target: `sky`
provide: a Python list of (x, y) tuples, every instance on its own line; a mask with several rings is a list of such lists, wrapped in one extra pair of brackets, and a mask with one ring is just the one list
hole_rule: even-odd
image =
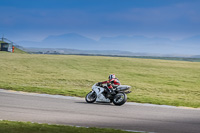
[(168, 38), (173, 40), (177, 40), (193, 36), (200, 35), (200, 0), (0, 0), (0, 36), (3, 36), (13, 41), (40, 41), (51, 35), (59, 35), (69, 33), (76, 33), (97, 40), (103, 37), (112, 37), (122, 35), (131, 36), (136, 35), (140, 35), (148, 37), (159, 37)]

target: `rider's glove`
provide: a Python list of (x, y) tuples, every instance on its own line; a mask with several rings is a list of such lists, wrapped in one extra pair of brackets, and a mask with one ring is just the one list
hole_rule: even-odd
[(100, 86), (101, 82), (99, 82), (98, 81), (97, 86)]

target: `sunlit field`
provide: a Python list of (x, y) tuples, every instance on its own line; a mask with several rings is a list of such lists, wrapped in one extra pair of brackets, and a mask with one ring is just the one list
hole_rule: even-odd
[(179, 106), (196, 107), (200, 107), (200, 62), (169, 61), (165, 60), (147, 59), (126, 58), (120, 57), (83, 56), (67, 55), (44, 55), (24, 54), (16, 53), (0, 52), (0, 88), (30, 92), (67, 95), (84, 97), (91, 89), (92, 85), (97, 82), (107, 80), (109, 74), (115, 74), (122, 84), (124, 84), (132, 86), (132, 93), (128, 94), (128, 101), (132, 101), (136, 102), (145, 103), (161, 104)]

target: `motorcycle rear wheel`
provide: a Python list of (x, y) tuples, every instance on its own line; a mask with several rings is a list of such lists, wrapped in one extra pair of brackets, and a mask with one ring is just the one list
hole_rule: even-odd
[(116, 105), (120, 106), (124, 104), (127, 100), (127, 95), (125, 93), (121, 92), (118, 93), (114, 96), (113, 103)]
[(87, 103), (92, 103), (96, 101), (97, 95), (94, 91), (89, 92), (86, 96), (85, 99)]

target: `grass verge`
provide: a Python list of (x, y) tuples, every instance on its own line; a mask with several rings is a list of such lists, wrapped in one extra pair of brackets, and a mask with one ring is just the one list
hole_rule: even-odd
[(0, 132), (3, 133), (117, 133), (131, 133), (129, 132), (120, 130), (104, 128), (98, 128), (90, 127), (92, 128), (78, 127), (70, 126), (58, 125), (40, 124), (36, 123), (26, 122), (19, 122), (3, 120), (1, 121), (0, 122)]
[(15, 53), (28, 54), (28, 53), (20, 49), (15, 47), (14, 49), (14, 53)]

